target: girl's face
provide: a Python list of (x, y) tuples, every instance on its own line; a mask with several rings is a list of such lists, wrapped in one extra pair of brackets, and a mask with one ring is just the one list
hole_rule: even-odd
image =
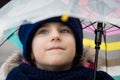
[(44, 24), (40, 29), (39, 28), (35, 35), (33, 39), (32, 46), (32, 53), (35, 60), (35, 63), (37, 67), (43, 69), (53, 71), (61, 71), (70, 69), (74, 58), (75, 57), (76, 47), (74, 36), (72, 32), (69, 27), (61, 23), (55, 22), (50, 22), (52, 23), (48, 23)]

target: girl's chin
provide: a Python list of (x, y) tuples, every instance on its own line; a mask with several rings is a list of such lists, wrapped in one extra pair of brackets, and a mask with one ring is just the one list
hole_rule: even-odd
[(67, 64), (71, 64), (69, 62), (61, 61), (52, 61), (47, 64), (50, 66), (63, 66)]

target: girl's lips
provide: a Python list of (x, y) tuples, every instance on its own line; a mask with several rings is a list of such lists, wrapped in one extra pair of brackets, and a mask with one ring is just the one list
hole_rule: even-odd
[(52, 47), (47, 50), (64, 50), (64, 48), (60, 47)]

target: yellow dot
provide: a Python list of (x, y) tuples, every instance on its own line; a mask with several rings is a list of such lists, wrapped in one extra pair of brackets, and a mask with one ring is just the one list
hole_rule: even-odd
[(67, 14), (64, 14), (61, 18), (61, 19), (63, 22), (67, 22), (68, 18), (69, 18), (69, 14), (65, 13)]

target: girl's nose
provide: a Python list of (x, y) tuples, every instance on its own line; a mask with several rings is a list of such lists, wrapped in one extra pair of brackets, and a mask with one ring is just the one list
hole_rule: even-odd
[(56, 31), (57, 32), (52, 33), (52, 35), (51, 38), (52, 36), (51, 41), (61, 41), (61, 37), (60, 33)]

